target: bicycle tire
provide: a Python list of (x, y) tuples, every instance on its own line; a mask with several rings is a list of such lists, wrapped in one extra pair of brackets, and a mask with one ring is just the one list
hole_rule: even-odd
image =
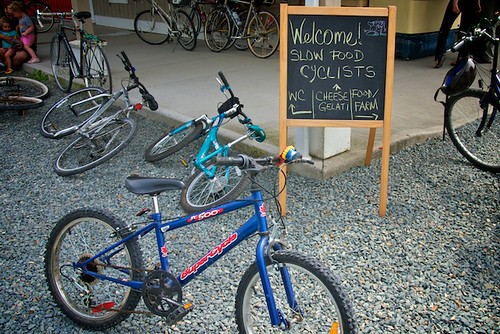
[(37, 108), (43, 105), (44, 101), (38, 98), (18, 96), (7, 96), (5, 97), (0, 97), (0, 110), (25, 110)]
[(69, 50), (62, 36), (57, 34), (52, 38), (50, 50), (51, 54), (51, 66), (53, 75), (57, 85), (62, 91), (67, 93), (71, 90), (72, 82), (74, 77), (73, 73), (71, 69), (72, 63), (71, 54), (71, 50)]
[(185, 50), (190, 51), (194, 50), (196, 46), (197, 42), (197, 35), (195, 31), (194, 25), (188, 14), (182, 10), (177, 10), (176, 15), (177, 16), (176, 21), (176, 25), (177, 29), (180, 34), (176, 36), (179, 43)]
[(201, 31), (202, 21), (200, 13), (198, 10), (197, 6), (199, 6), (193, 0), (194, 4), (190, 7), (189, 17), (193, 23), (194, 29), (195, 27), (195, 33), (197, 37)]
[(37, 32), (41, 33), (49, 31), (54, 25), (54, 16), (41, 16), (40, 20), (42, 23), (42, 27), (39, 23), (37, 16), (37, 9), (40, 13), (47, 14), (52, 13), (50, 6), (46, 3), (41, 1), (32, 1), (25, 5), (25, 11), (31, 19), (36, 28)]
[[(57, 158), (54, 163), (54, 169), (57, 174), (61, 176), (69, 176), (87, 171), (109, 160), (123, 150), (130, 142), (137, 131), (137, 127), (136, 123), (133, 119), (125, 118), (112, 120), (101, 129), (92, 133), (89, 133), (84, 136), (80, 136), (66, 147)], [(123, 134), (122, 130), (125, 126), (128, 128), (123, 137), (117, 137), (120, 133)]]
[(219, 52), (223, 50), (229, 42), (230, 38), (231, 26), (231, 22), (225, 11), (219, 8), (215, 8), (217, 9), (212, 10), (208, 16), (205, 25), (205, 42), (207, 46), (211, 51), (215, 52)]
[(149, 10), (145, 10), (136, 15), (134, 22), (134, 30), (140, 39), (149, 44), (154, 45), (159, 45), (165, 43), (170, 37), (171, 25), (168, 19), (164, 17), (156, 11)]
[[(233, 45), (234, 45), (237, 50), (243, 51), (248, 50), (249, 46), (247, 40), (244, 38), (240, 38), (238, 39), (234, 39)], [(238, 13), (241, 23), (241, 27), (245, 27), (246, 20), (248, 15), (248, 10), (244, 10), (239, 13)]]
[[(327, 268), (314, 258), (290, 251), (279, 251), (272, 254), (272, 261), (266, 256), (266, 264), (276, 305), (287, 320), (291, 322), (287, 333), (340, 333), (347, 334), (356, 333), (356, 324), (350, 301), (339, 280)], [(235, 305), (236, 317), (236, 322), (240, 333), (265, 333), (284, 332), (281, 327), (272, 327), (257, 265), (253, 263), (244, 274), (238, 286)], [(294, 301), (298, 303), (293, 305), (302, 309), (301, 315), (290, 307), (283, 287), (281, 271), (283, 265), (287, 267), (293, 285)]]
[(81, 126), (88, 118), (92, 116), (99, 107), (107, 101), (107, 96), (89, 101), (85, 102), (84, 101), (91, 97), (104, 93), (103, 89), (99, 87), (86, 87), (71, 93), (52, 105), (43, 116), (39, 124), (40, 133), (47, 138), (56, 138), (55, 134), (62, 131), (68, 135), (74, 132), (65, 129), (68, 129)]
[(176, 129), (167, 133), (154, 142), (146, 149), (144, 157), (146, 161), (153, 162), (166, 158), (177, 152), (185, 147), (195, 140), (201, 137), (201, 135), (204, 129), (204, 125), (200, 122), (196, 123), (194, 120), (184, 124), (183, 126), (188, 126), (182, 130)]
[(260, 11), (257, 16), (252, 17), (250, 20), (247, 31), (248, 36), (250, 36), (247, 40), (250, 50), (257, 58), (267, 58), (274, 54), (279, 45), (279, 23), (275, 16), (269, 12), (265, 11)]
[(92, 42), (92, 43), (86, 45), (84, 63), (84, 80), (86, 87), (101, 87), (111, 93), (112, 91), (112, 77), (109, 62), (103, 49), (100, 45)]
[[(112, 214), (105, 211), (92, 209), (79, 209), (64, 216), (52, 230), (47, 243), (44, 261), (46, 278), (51, 295), (64, 314), (75, 322), (84, 327), (96, 330), (103, 330), (114, 326), (126, 319), (136, 307), (141, 298), (141, 292), (110, 281), (98, 279), (88, 274), (84, 275), (71, 264), (89, 259), (95, 254), (121, 239), (120, 233), (127, 230), (126, 225)], [(97, 272), (124, 280), (142, 280), (143, 273), (136, 270), (121, 270), (117, 268), (143, 268), (141, 249), (136, 239), (127, 242), (115, 253), (106, 258), (106, 265), (101, 261), (92, 262), (86, 267), (92, 271)], [(86, 288), (91, 292), (87, 292), (76, 286), (75, 281)], [(109, 302), (113, 304), (113, 310), (106, 312), (110, 305)]]
[[(207, 177), (204, 171), (198, 170), (186, 181), (186, 185), (181, 194), (181, 205), (186, 213), (191, 213), (200, 212), (235, 199), (244, 192), (250, 182), (249, 176), (241, 171), (238, 167), (232, 166), (216, 166), (216, 171), (215, 175), (211, 180)], [(212, 165), (207, 168), (215, 167)]]
[(0, 96), (22, 96), (43, 99), (49, 94), (49, 90), (48, 86), (41, 82), (37, 80), (26, 77), (10, 76), (0, 77)]
[(473, 89), (454, 96), (450, 97), (446, 104), (445, 113), (445, 122), (448, 133), (453, 143), (459, 152), (470, 162), (475, 166), (482, 170), (495, 173), (500, 172), (500, 137), (499, 110), (495, 111), (494, 119), (490, 128), (485, 128), (479, 137), (477, 131), (484, 116), (488, 122), (491, 118), (495, 108), (489, 104), (483, 109), (480, 104), (487, 92)]

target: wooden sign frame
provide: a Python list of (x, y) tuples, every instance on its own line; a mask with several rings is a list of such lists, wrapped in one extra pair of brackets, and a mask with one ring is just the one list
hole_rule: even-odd
[[(377, 128), (383, 128), (383, 143), (381, 173), (379, 215), (385, 216), (387, 204), (390, 145), (393, 82), (394, 72), (395, 39), (396, 27), (396, 6), (391, 6), (384, 8), (354, 7), (317, 7), (289, 6), (284, 2), (280, 6), (280, 83), (279, 146), (281, 152), (287, 145), (288, 127), (338, 127), (361, 128), (370, 128), (365, 161), (365, 165), (369, 164), (371, 160), (375, 135)], [(313, 15), (370, 17), (387, 17), (387, 46), (385, 78), (384, 115), (383, 120), (341, 120), (319, 119), (291, 119), (287, 118), (288, 78), (288, 49), (289, 15)], [(286, 215), (286, 192), (285, 183), (286, 167), (282, 176), (280, 173), (279, 186), (283, 190), (280, 194), (279, 199), (282, 209), (282, 215)]]

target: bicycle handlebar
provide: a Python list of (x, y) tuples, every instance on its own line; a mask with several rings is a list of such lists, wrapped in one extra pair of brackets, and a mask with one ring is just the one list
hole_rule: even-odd
[(218, 74), (221, 79), (223, 83), (223, 87), (222, 85), (221, 89), (222, 93), (224, 90), (230, 91), (229, 92), (232, 98), (233, 96), (234, 98), (234, 94), (229, 84), (222, 71), (219, 71)]
[(487, 29), (481, 29), (477, 28), (463, 37), (452, 46), (451, 51), (455, 52), (459, 50), (467, 43), (469, 43), (484, 37), (485, 38), (490, 42), (493, 43), (498, 43), (500, 39), (492, 37), (487, 31)]
[(301, 154), (292, 146), (287, 146), (280, 155), (276, 156), (267, 157), (261, 158), (254, 158), (244, 154), (239, 154), (238, 157), (215, 157), (213, 162), (217, 165), (233, 166), (237, 166), (244, 170), (247, 169), (261, 169), (267, 166), (296, 163), (303, 163), (314, 164), (314, 162), (308, 159), (303, 159)]

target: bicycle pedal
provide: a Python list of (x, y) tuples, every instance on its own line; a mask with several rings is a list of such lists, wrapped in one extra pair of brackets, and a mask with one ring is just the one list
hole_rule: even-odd
[(167, 323), (172, 324), (176, 323), (194, 309), (194, 305), (189, 302), (182, 305), (181, 305), (171, 312), (167, 317)]

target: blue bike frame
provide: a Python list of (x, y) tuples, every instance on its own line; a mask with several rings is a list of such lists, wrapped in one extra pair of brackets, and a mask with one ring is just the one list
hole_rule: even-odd
[[(262, 194), (259, 190), (252, 190), (251, 195), (243, 199), (227, 203), (202, 212), (186, 216), (167, 222), (162, 222), (162, 217), (159, 211), (148, 216), (154, 222), (134, 232), (83, 262), (73, 263), (74, 267), (82, 270), (83, 274), (94, 276), (102, 280), (107, 280), (139, 290), (142, 288), (143, 282), (139, 281), (126, 281), (88, 270), (86, 266), (97, 260), (106, 264), (111, 264), (112, 257), (121, 250), (120, 246), (130, 240), (137, 238), (155, 230), (161, 269), (165, 271), (169, 270), (168, 254), (164, 236), (165, 232), (171, 231), (253, 205), (255, 212), (242, 226), (177, 276), (179, 282), (183, 287), (203, 272), (240, 243), (256, 233), (260, 235), (256, 250), (256, 260), (272, 324), (277, 326), (282, 325), (287, 326), (286, 320), (276, 306), (266, 266), (267, 247), (269, 246), (269, 232), (266, 214), (266, 209), (263, 201)], [(289, 305), (300, 312), (297, 301), (296, 302), (287, 268), (283, 266), (280, 270)], [(273, 244), (273, 250), (280, 250), (279, 244)], [(119, 268), (123, 271), (129, 269)]]

